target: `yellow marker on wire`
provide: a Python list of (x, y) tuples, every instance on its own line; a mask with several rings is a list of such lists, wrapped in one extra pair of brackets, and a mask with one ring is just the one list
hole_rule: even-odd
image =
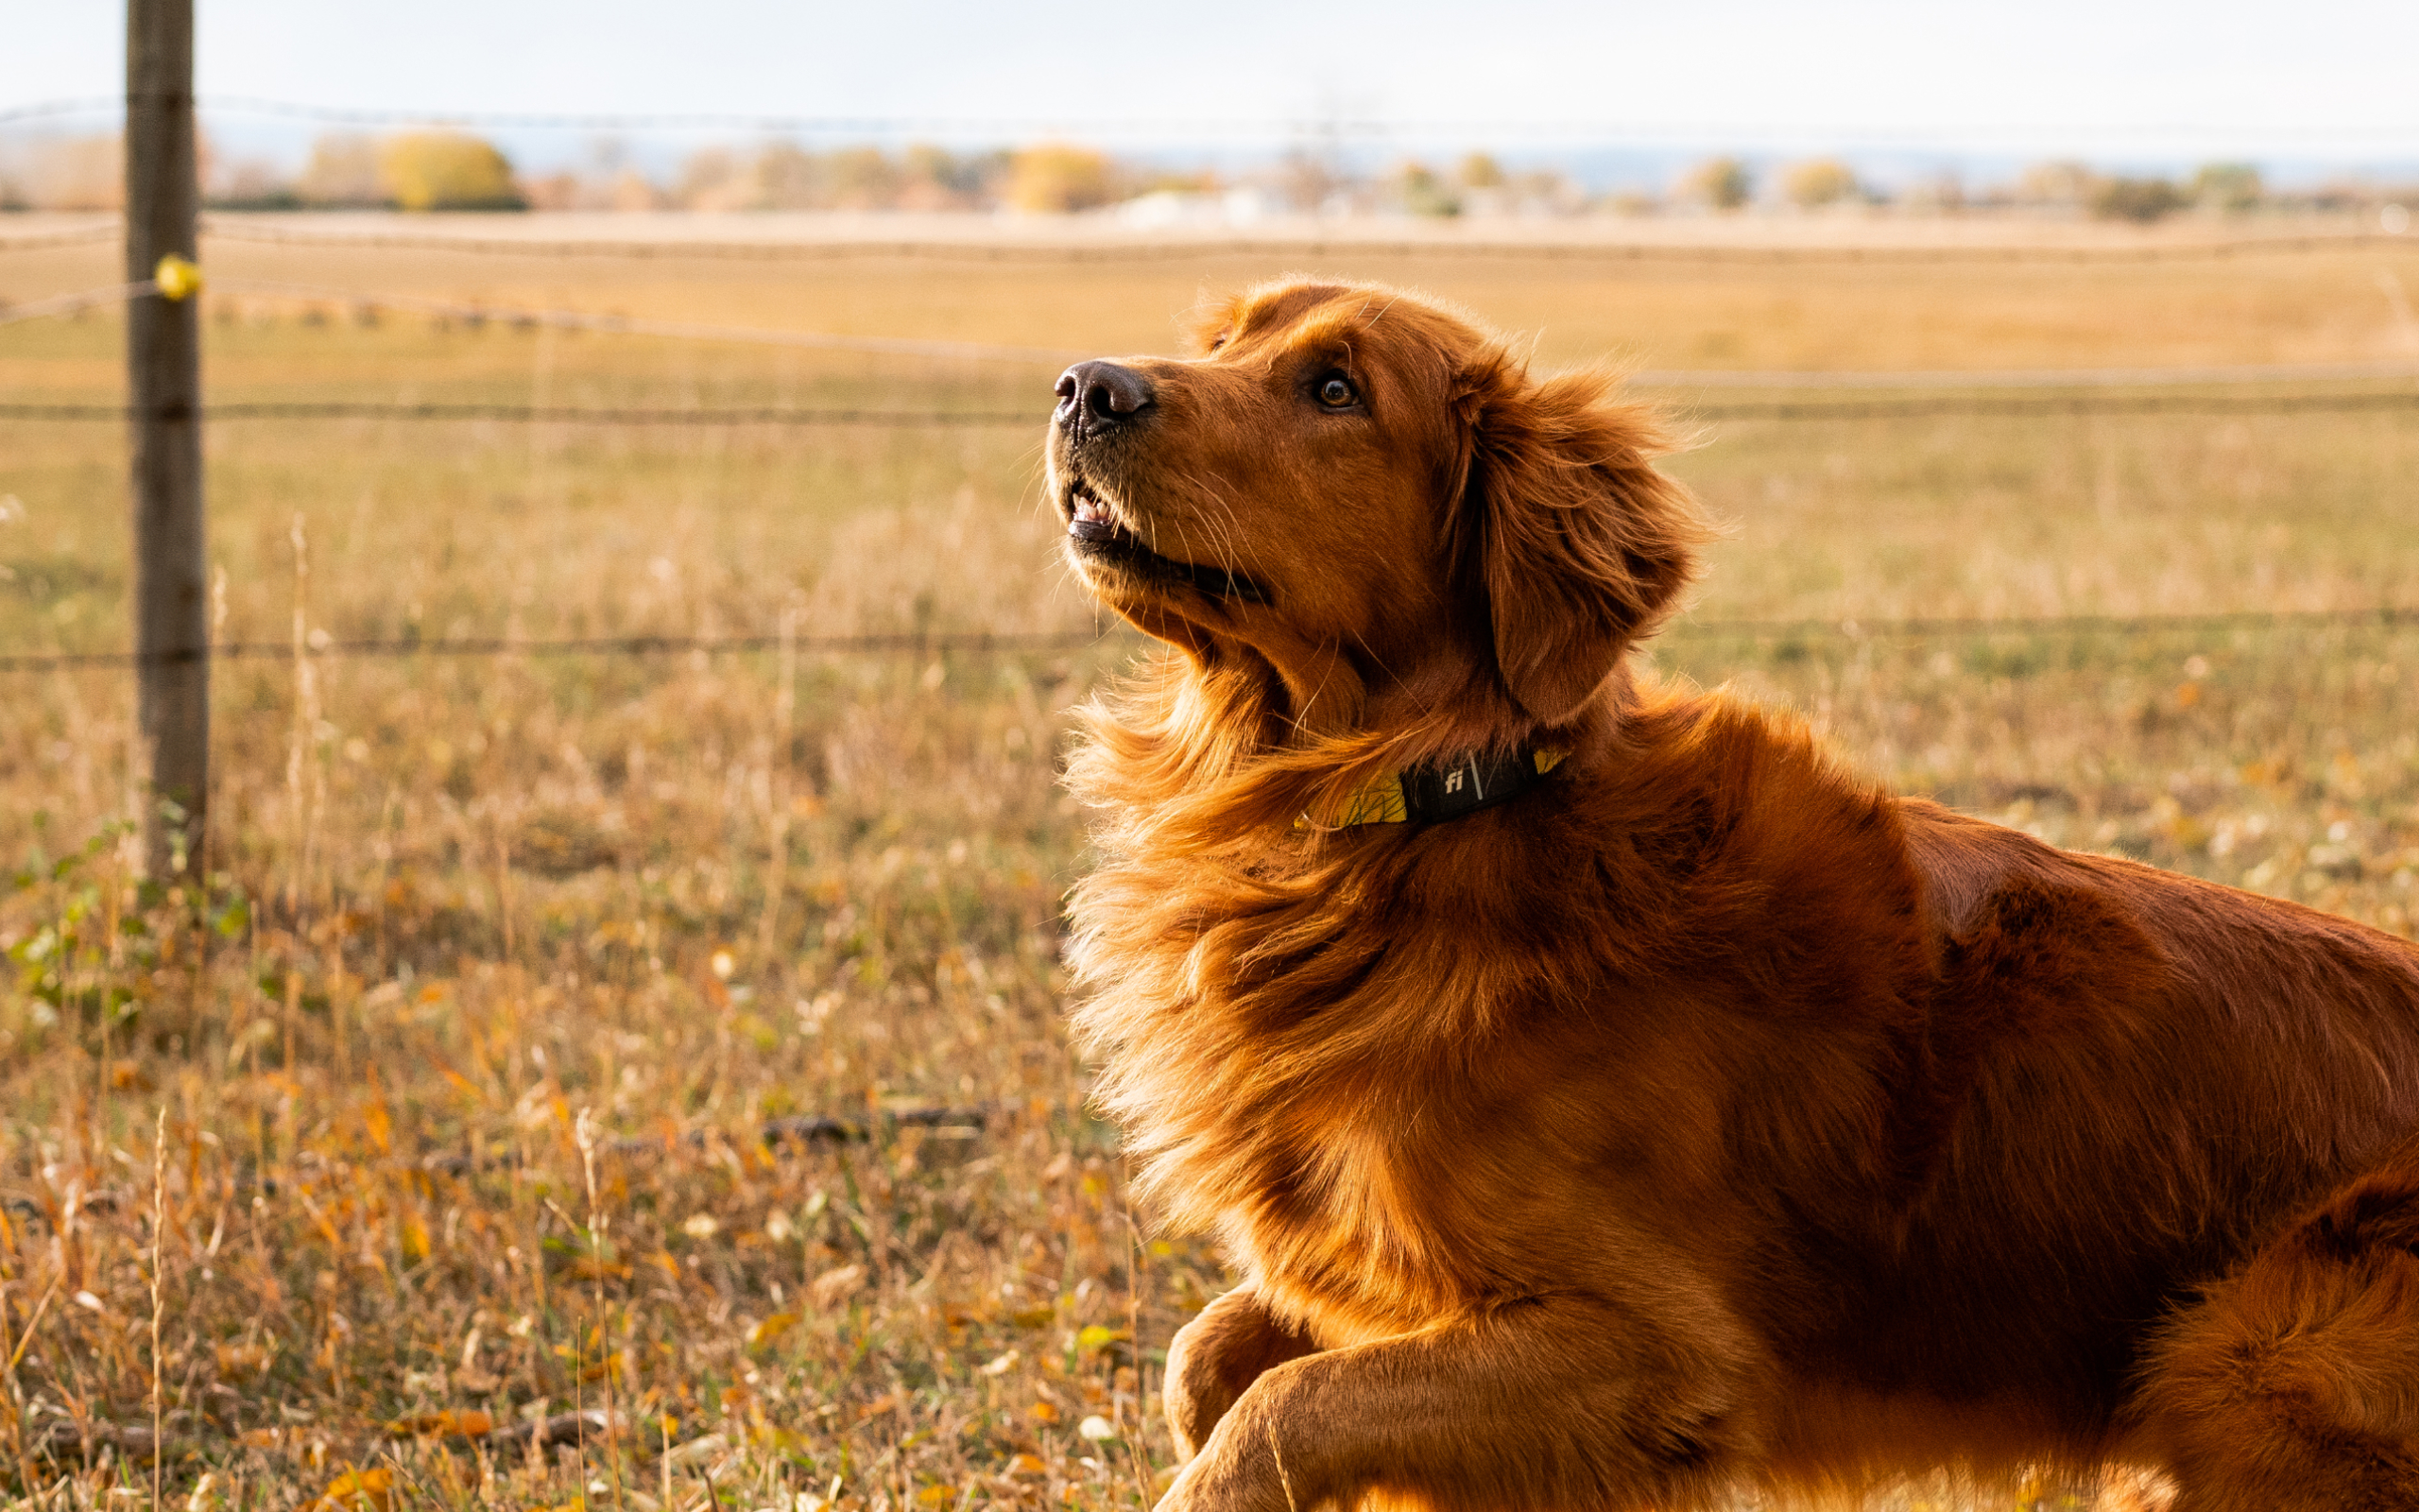
[(162, 257), (155, 266), (153, 282), (160, 295), (170, 301), (180, 301), (199, 291), (202, 285), (201, 270), (196, 263), (171, 252)]

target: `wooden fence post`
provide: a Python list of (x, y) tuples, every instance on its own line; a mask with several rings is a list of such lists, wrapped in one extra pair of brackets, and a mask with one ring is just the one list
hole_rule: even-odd
[(183, 868), (197, 871), (209, 782), (209, 617), (201, 468), (197, 277), (194, 274), (197, 201), (193, 0), (128, 0), (125, 249), (129, 283), (158, 279), (162, 291), (134, 297), (127, 305), (139, 731), (149, 750), (150, 790), (143, 800), (148, 874), (163, 881)]

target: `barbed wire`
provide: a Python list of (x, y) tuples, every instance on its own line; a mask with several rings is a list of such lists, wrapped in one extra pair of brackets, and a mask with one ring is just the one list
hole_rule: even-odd
[(87, 96), (27, 102), (0, 109), (0, 126), (25, 120), (41, 119), (72, 114), (106, 112), (122, 113), (125, 102), (122, 96)]
[(156, 281), (145, 280), (60, 295), (17, 305), (0, 305), (0, 326), (61, 314), (72, 314), (87, 308), (120, 302), (144, 295), (158, 292)]
[(123, 234), (122, 223), (113, 222), (105, 225), (16, 237), (0, 237), (0, 253), (36, 250), (119, 241)]
[(1824, 402), (1727, 403), (1681, 406), (1682, 413), (1694, 419), (1794, 421), (1948, 418), (1951, 417), (2007, 418), (2104, 415), (2185, 415), (2216, 416), (2420, 409), (2420, 391), (2385, 393), (2319, 393), (2233, 395), (2126, 395), (2107, 394), (2009, 397), (1967, 396), (1897, 400)]
[(2324, 364), (2252, 364), (2157, 368), (1856, 369), (1638, 369), (1625, 374), (1632, 387), (1758, 389), (1983, 389), (2137, 388), (2263, 385), (2420, 378), (2420, 364), (2409, 357), (2378, 361)]
[[(195, 102), (200, 112), (283, 117), (355, 126), (407, 125), (536, 129), (650, 131), (733, 130), (806, 135), (890, 135), (919, 131), (959, 136), (974, 133), (1090, 132), (1116, 136), (1201, 135), (1305, 141), (1334, 137), (1379, 137), (1443, 133), (1694, 144), (1725, 139), (1794, 140), (1869, 144), (2003, 143), (2033, 139), (2071, 140), (2076, 137), (2242, 139), (2249, 131), (2278, 140), (2409, 142), (2408, 125), (2275, 123), (2257, 127), (2189, 121), (2097, 123), (1983, 122), (1961, 126), (1748, 122), (1346, 116), (1286, 118), (822, 115), (727, 112), (512, 112), (333, 106), (254, 96), (205, 95)], [(87, 96), (30, 102), (0, 110), (0, 123), (123, 111), (124, 101), (114, 96)]]
[(2414, 236), (2377, 232), (2346, 232), (2131, 247), (1974, 246), (1897, 247), (1736, 247), (1643, 242), (1465, 240), (1300, 235), (1079, 243), (919, 239), (731, 242), (690, 238), (626, 239), (475, 237), (440, 233), (296, 232), (284, 227), (238, 226), (219, 217), (204, 217), (202, 236), (255, 244), (571, 258), (818, 261), (867, 258), (987, 263), (1104, 263), (1281, 255), (1730, 264), (2156, 263), (2413, 246)]
[[(851, 335), (660, 320), (605, 312), (495, 305), (409, 294), (385, 293), (276, 281), (221, 278), (222, 290), (266, 295), (318, 305), (341, 304), (359, 314), (399, 309), (482, 327), (490, 321), (523, 329), (546, 327), (686, 340), (717, 341), (955, 359), (1056, 364), (1085, 355), (1073, 351), (917, 337)], [(1710, 369), (1637, 370), (1627, 376), (1634, 388), (1965, 388), (2146, 387), (2411, 377), (2415, 365), (2406, 358), (2356, 363), (2172, 368), (1874, 370), (1845, 369)], [(154, 293), (157, 285), (146, 281), (81, 291), (0, 311), (1, 325)]]
[(716, 341), (945, 358), (1059, 364), (1084, 355), (1073, 352), (1012, 345), (928, 338), (850, 335), (652, 319), (602, 312), (495, 305), (415, 295), (368, 292), (278, 281), (220, 279), (218, 286), (231, 291), (342, 303), (355, 308), (405, 310), (450, 318), (689, 340)]
[[(1750, 247), (1654, 242), (1481, 240), (1304, 235), (1121, 241), (1092, 244), (929, 239), (843, 239), (750, 242), (688, 238), (562, 238), (468, 236), (439, 232), (298, 232), (286, 227), (245, 225), (214, 215), (199, 223), (202, 237), (248, 244), (558, 258), (797, 262), (870, 258), (987, 263), (1113, 263), (1284, 255), (1770, 265), (1845, 264), (2129, 264), (2204, 261), (2411, 247), (2413, 235), (2378, 232), (2339, 232), (2131, 246)], [(116, 241), (123, 232), (116, 224), (0, 240), (0, 254)]]
[[(1107, 630), (1015, 633), (944, 633), (806, 637), (654, 635), (542, 640), (488, 638), (328, 640), (298, 649), (291, 642), (227, 642), (200, 649), (155, 653), (106, 652), (0, 656), (0, 673), (125, 668), (211, 661), (289, 660), (296, 658), (455, 658), (724, 655), (787, 650), (806, 654), (916, 653), (920, 655), (1031, 653), (1087, 649), (1116, 642), (1141, 640), (1141, 632), (1118, 626)], [(2188, 631), (2405, 626), (2420, 623), (2420, 609), (2382, 607), (2352, 610), (2128, 616), (2102, 615), (1801, 619), (1682, 620), (1660, 632), (1666, 639), (1883, 639), (1949, 635), (2129, 634)]]
[[(695, 341), (713, 341), (963, 360), (1060, 364), (1085, 355), (1072, 351), (931, 338), (852, 335), (652, 319), (605, 312), (495, 305), (409, 294), (362, 291), (290, 282), (218, 277), (214, 285), (225, 292), (259, 294), (308, 302), (340, 304), (357, 311), (403, 310), (481, 326), (489, 322), (526, 328), (544, 327)], [(146, 281), (65, 294), (22, 306), (0, 307), (0, 325), (129, 299), (158, 291), (155, 283)]]
[(1940, 616), (1862, 620), (1858, 618), (1741, 619), (1675, 622), (1659, 632), (1663, 636), (1779, 638), (1820, 636), (1876, 639), (1941, 635), (2149, 633), (2240, 629), (2323, 628), (2332, 627), (2391, 627), (2420, 624), (2420, 608), (2381, 606), (2369, 608), (2314, 610), (2235, 610), (2195, 614), (2003, 616)]
[[(266, 419), (309, 420), (382, 420), (626, 425), (859, 427), (1037, 427), (1050, 420), (1046, 413), (941, 410), (901, 411), (775, 407), (698, 409), (617, 406), (597, 407), (481, 404), (404, 404), (263, 401), (212, 404), (203, 410), (206, 419), (217, 421)], [(136, 413), (129, 405), (0, 403), (0, 419), (79, 421), (129, 419)]]
[[(1048, 413), (936, 409), (913, 411), (780, 407), (692, 408), (424, 403), (240, 401), (209, 404), (205, 420), (354, 420), (707, 427), (1035, 428), (1050, 421)], [(1799, 421), (2173, 414), (2212, 416), (2411, 410), (2420, 407), (2420, 391), (2218, 395), (2078, 395), (2000, 398), (1979, 396), (1829, 402), (1721, 403), (1677, 406), (1690, 419)], [(108, 421), (133, 418), (135, 411), (126, 404), (0, 403), (0, 421)]]
[[(698, 637), (654, 635), (534, 640), (511, 638), (419, 638), (333, 640), (305, 645), (301, 655), (322, 658), (448, 658), (723, 655), (789, 649), (805, 654), (894, 653), (984, 654), (1082, 649), (1121, 632), (1080, 632), (890, 634), (785, 638), (776, 635)], [(0, 657), (0, 672), (132, 667), (149, 664), (182, 664), (204, 659), (215, 661), (290, 660), (298, 654), (292, 642), (234, 642), (202, 648), (154, 653), (103, 652)]]

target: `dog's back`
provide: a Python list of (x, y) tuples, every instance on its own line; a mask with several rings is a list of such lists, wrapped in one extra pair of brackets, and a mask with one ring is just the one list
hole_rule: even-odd
[(2415, 1070), (2414, 946), (2346, 919), (2114, 859), (2056, 851), (2018, 833), (1916, 801), (1897, 805), (1908, 852), (1923, 883), (1940, 963), (1885, 1121), (1889, 1171), (1868, 1200), (1801, 1214), (1783, 1240), (1832, 1262), (1809, 1294), (1774, 1301), (1769, 1325), (1831, 1381), (1942, 1402), (2034, 1402), (2041, 1421), (2076, 1444), (2104, 1443), (2148, 1411), (2137, 1399), (2155, 1374), (2155, 1341), (2178, 1313), (2335, 1195), (2359, 1187), (2409, 1190)]

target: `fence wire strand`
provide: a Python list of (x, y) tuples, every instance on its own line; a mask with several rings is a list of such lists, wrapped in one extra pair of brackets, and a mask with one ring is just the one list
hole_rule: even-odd
[[(1806, 264), (2125, 264), (2223, 261), (2238, 258), (2411, 248), (2413, 236), (2383, 232), (2337, 232), (2135, 246), (1757, 247), (1651, 242), (1481, 240), (1304, 235), (1048, 243), (924, 238), (734, 241), (691, 238), (466, 236), (439, 232), (300, 232), (278, 225), (249, 224), (221, 215), (203, 217), (199, 233), (206, 239), (275, 246), (576, 259), (792, 262), (877, 258), (984, 263), (1103, 263), (1274, 256), (1422, 258), (1773, 265)], [(0, 240), (0, 253), (115, 242), (123, 230), (112, 224)]]
[(54, 249), (119, 241), (123, 235), (122, 225), (112, 224), (15, 237), (0, 237), (0, 253), (43, 250)]
[[(1117, 643), (1140, 643), (1142, 633), (1120, 626), (1105, 630), (1015, 633), (887, 634), (784, 638), (769, 635), (703, 637), (657, 635), (536, 640), (494, 638), (330, 640), (307, 646), (302, 654), (313, 659), (648, 657), (779, 652), (785, 648), (800, 654), (980, 655), (1077, 651)], [(1896, 618), (1680, 620), (1659, 633), (1671, 639), (1872, 640), (1956, 636), (2110, 634), (2411, 626), (2420, 623), (2420, 609), (2385, 607), (2353, 610), (2133, 616), (2096, 615)], [(150, 663), (293, 659), (298, 653), (292, 641), (219, 643), (209, 647), (160, 653), (97, 652), (0, 656), (0, 673), (131, 668)]]
[[(596, 311), (487, 304), (458, 300), (263, 280), (221, 279), (220, 289), (318, 304), (340, 304), (359, 314), (400, 310), (482, 327), (492, 321), (516, 329), (554, 328), (683, 340), (740, 343), (948, 359), (1052, 364), (1080, 359), (1083, 353), (1062, 350), (928, 338), (829, 333), (661, 320)], [(2407, 379), (2416, 374), (2411, 360), (2389, 359), (2347, 363), (2041, 369), (1660, 369), (1633, 371), (1627, 380), (1635, 389), (1966, 389), (2143, 388)], [(157, 284), (146, 281), (60, 295), (0, 312), (0, 325), (154, 294)], [(1791, 418), (1797, 405), (1778, 402), (1724, 406), (1746, 417)], [(1844, 417), (1897, 412), (1873, 405), (1914, 401), (1838, 403), (1832, 412)], [(2059, 413), (2073, 402), (2061, 400), (2034, 410), (2013, 405), (2005, 413)], [(300, 407), (272, 412), (287, 418), (311, 418)], [(452, 416), (439, 404), (422, 418), (477, 418)], [(743, 417), (697, 423), (763, 422)], [(2191, 407), (2182, 395), (2166, 407)], [(494, 419), (516, 418), (495, 405)]]
[(2381, 232), (2343, 232), (2133, 247), (1976, 246), (1889, 247), (1757, 247), (1641, 242), (1467, 240), (1306, 235), (1049, 243), (916, 238), (747, 242), (692, 239), (472, 237), (437, 233), (299, 232), (210, 217), (202, 223), (202, 236), (255, 244), (567, 258), (794, 262), (872, 258), (987, 263), (1100, 263), (1277, 256), (1422, 258), (1728, 264), (2059, 264), (2197, 262), (2257, 256), (2411, 247), (2413, 237)]
[[(208, 405), (204, 419), (221, 421), (256, 420), (449, 421), (609, 426), (833, 428), (1037, 428), (1051, 419), (1045, 412), (973, 410), (876, 410), (769, 406), (701, 408), (535, 405), (477, 403), (405, 403), (285, 401), (233, 401)], [(2316, 392), (2238, 395), (2096, 394), (2000, 397), (1979, 395), (1828, 402), (1728, 402), (1674, 405), (1682, 415), (1696, 421), (1801, 421), (2149, 415), (2214, 416), (2420, 410), (2420, 391), (2388, 392)], [(87, 422), (129, 420), (135, 411), (125, 404), (0, 403), (0, 420)]]
[[(2071, 134), (2074, 125), (2018, 119), (1953, 126), (1915, 126), (1872, 122), (1847, 126), (1750, 119), (1688, 121), (1558, 117), (1407, 116), (1330, 113), (1314, 117), (834, 115), (733, 112), (537, 112), (336, 105), (258, 96), (209, 94), (195, 101), (199, 113), (279, 117), (349, 125), (645, 132), (735, 131), (774, 135), (878, 137), (905, 133), (1062, 138), (1070, 134), (1161, 141), (1171, 136), (1299, 144), (1305, 139), (1380, 138), (1445, 134), (1603, 145), (1643, 142), (1701, 146), (1709, 139), (1730, 138), (1756, 144), (1854, 142), (1873, 146), (2000, 145)], [(2268, 134), (2288, 141), (2403, 143), (2406, 133), (2377, 126), (2305, 122), (2270, 126)], [(123, 97), (103, 95), (35, 100), (0, 110), (0, 123), (86, 114), (121, 115)], [(2240, 128), (2187, 118), (2103, 124), (2096, 134), (2124, 138), (2233, 137)]]
[[(624, 425), (733, 427), (753, 426), (915, 428), (927, 427), (1036, 427), (1050, 419), (1044, 413), (942, 410), (906, 411), (772, 407), (696, 409), (619, 406), (592, 407), (485, 404), (404, 404), (263, 401), (213, 404), (205, 409), (206, 420), (366, 420)], [(80, 404), (0, 404), (0, 419), (89, 421), (130, 419), (134, 410), (125, 405)]]

